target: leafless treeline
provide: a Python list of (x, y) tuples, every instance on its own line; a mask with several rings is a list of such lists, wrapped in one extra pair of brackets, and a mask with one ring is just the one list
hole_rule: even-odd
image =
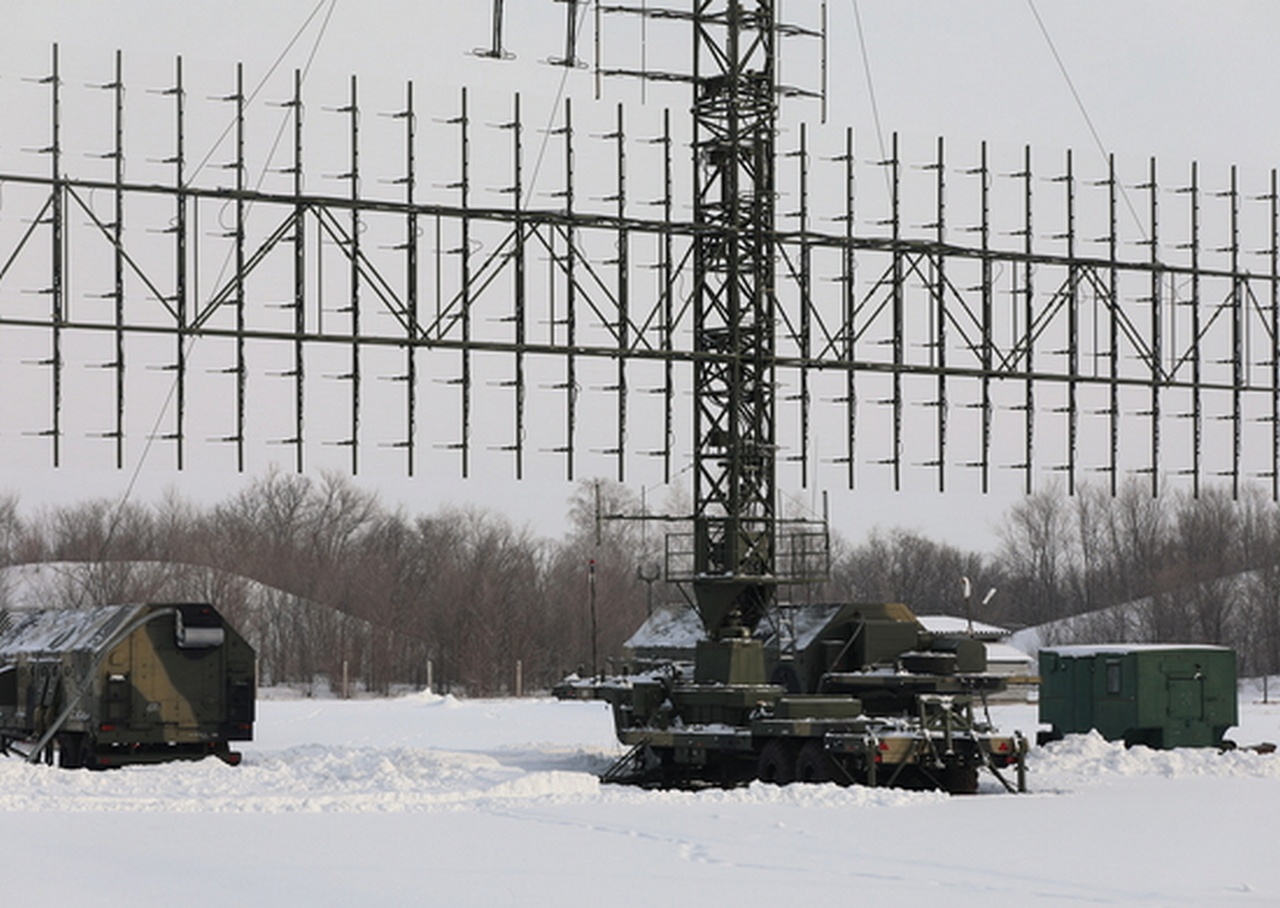
[[(587, 666), (593, 654), (589, 563), (595, 559), (595, 631), (600, 661), (616, 653), (645, 616), (645, 588), (636, 578), (636, 559), (643, 547), (638, 523), (607, 522), (596, 532), (594, 488), (584, 485), (571, 504), (572, 531), (561, 541), (546, 541), (494, 514), (454, 509), (419, 518), (391, 510), (344, 478), (272, 474), (225, 503), (204, 511), (172, 496), (153, 506), (95, 501), (23, 518), (15, 500), (0, 500), (0, 564), (56, 563), (63, 579), (46, 593), (52, 605), (201, 598), (214, 602), (258, 647), (263, 678), (272, 682), (308, 682), (319, 673), (337, 680), (346, 661), (352, 677), (377, 690), (398, 683), (425, 685), (430, 662), (437, 688), (489, 694), (513, 689), (518, 660), (526, 689), (545, 688), (569, 671)], [(636, 510), (624, 489), (606, 487), (601, 510)]]
[[(1123, 486), (1115, 497), (1100, 486), (1085, 486), (1071, 497), (1055, 486), (1020, 500), (1004, 516), (999, 550), (992, 557), (966, 553), (904, 530), (877, 534), (837, 559), (833, 574), (838, 593), (850, 598), (904, 600), (922, 613), (938, 611), (961, 615), (965, 607), (957, 580), (962, 574), (973, 579), (973, 617), (1012, 627), (1036, 626), (1078, 615), (1090, 615), (1052, 629), (1046, 642), (1192, 642), (1233, 646), (1241, 657), (1241, 671), (1255, 674), (1280, 672), (1280, 510), (1261, 488), (1247, 488), (1235, 499), (1226, 488), (1204, 489), (1198, 497), (1182, 494), (1151, 495), (1148, 483), (1136, 482)], [(980, 600), (994, 587), (999, 593), (984, 607)]]
[[(661, 562), (662, 528), (631, 521), (595, 519), (600, 514), (640, 513), (640, 501), (617, 485), (582, 483), (569, 504), (570, 530), (562, 540), (545, 540), (493, 513), (454, 509), (417, 517), (390, 509), (345, 478), (275, 474), (258, 481), (221, 505), (201, 510), (173, 495), (152, 506), (95, 501), (24, 517), (16, 500), (0, 498), (0, 565), (61, 564), (61, 580), (42, 594), (54, 605), (198, 598), (215, 602), (258, 648), (266, 681), (307, 682), (321, 673), (337, 679), (346, 661), (352, 676), (372, 689), (426, 682), (429, 662), (437, 688), (487, 694), (512, 691), (519, 661), (526, 690), (544, 689), (570, 670), (604, 667), (645, 617), (649, 592), (657, 603), (678, 596), (659, 580), (649, 590), (636, 569)], [(1238, 648), (1246, 672), (1280, 672), (1280, 509), (1253, 490), (1236, 500), (1221, 490), (1154, 498), (1137, 483), (1114, 497), (1092, 486), (1071, 497), (1054, 488), (1020, 500), (1005, 516), (1000, 550), (993, 555), (972, 554), (904, 530), (878, 531), (856, 546), (836, 541), (831, 582), (815, 598), (905, 601), (919, 612), (964, 614), (959, 577), (973, 580), (972, 616), (1010, 626), (1035, 625), (1086, 612), (1099, 613), (1074, 631), (1102, 639), (1222, 643)], [(1118, 611), (1107, 607), (1145, 599), (1140, 607)], [(10, 592), (0, 583), (0, 606)]]
[[(1198, 497), (1179, 495), (1151, 496), (1148, 485), (1135, 482), (1113, 497), (1100, 488), (1086, 488), (1072, 499), (1054, 490), (1025, 499), (1008, 513), (999, 560), (1009, 577), (1007, 606), (1017, 602), (1016, 620), (1033, 625), (1074, 613), (1097, 613), (1094, 619), (1079, 624), (1093, 641), (1110, 640), (1211, 643), (1232, 646), (1240, 655), (1242, 672), (1257, 674), (1280, 672), (1280, 509), (1260, 487), (1245, 488), (1235, 499), (1226, 488), (1204, 489)], [(1133, 602), (1131, 609), (1110, 607)]]

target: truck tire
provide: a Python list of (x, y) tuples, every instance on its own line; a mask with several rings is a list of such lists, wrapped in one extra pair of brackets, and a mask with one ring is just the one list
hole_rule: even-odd
[(942, 773), (942, 783), (945, 790), (951, 794), (972, 794), (978, 791), (979, 783), (977, 766), (955, 764), (946, 766)]
[(796, 779), (796, 755), (794, 745), (790, 742), (783, 739), (771, 739), (766, 743), (759, 756), (756, 775), (759, 780), (779, 785), (789, 784)]
[(60, 768), (71, 769), (81, 768), (83, 764), (81, 741), (84, 735), (77, 733), (68, 733), (57, 736), (58, 763)]
[(75, 769), (88, 767), (95, 768), (96, 756), (93, 737), (85, 733), (68, 733), (58, 736), (58, 763), (61, 768)]
[(835, 777), (833, 760), (823, 746), (821, 741), (815, 740), (810, 740), (801, 747), (796, 762), (795, 777), (797, 781), (805, 783), (824, 783), (832, 781)]
[(770, 683), (780, 686), (789, 694), (803, 693), (803, 687), (798, 674), (793, 666), (788, 664), (781, 664), (776, 667), (770, 676)]

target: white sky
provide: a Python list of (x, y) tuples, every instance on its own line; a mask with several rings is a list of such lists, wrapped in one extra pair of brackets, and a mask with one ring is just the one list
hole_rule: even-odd
[[(1039, 12), (1104, 147), (1132, 161), (1158, 156), (1163, 172), (1181, 173), (1194, 158), (1210, 173), (1222, 174), (1232, 162), (1262, 174), (1278, 161), (1280, 119), (1273, 114), (1280, 67), (1274, 51), (1280, 32), (1280, 6), (1268, 0), (1213, 2), (1189, 0), (1037, 0)], [(1030, 143), (1046, 161), (1070, 146), (1085, 160), (1101, 154), (1026, 0), (984, 0), (980, 2), (863, 0), (858, 4), (882, 130), (925, 140), (942, 134), (951, 147), (970, 147), (983, 139), (1011, 149)], [(563, 7), (548, 0), (509, 1), (508, 45), (518, 58), (502, 65), (476, 59), (467, 52), (488, 43), (488, 0), (337, 0), (331, 24), (316, 54), (315, 78), (341, 79), (352, 72), (381, 87), (414, 80), (420, 93), (466, 83), (502, 97), (518, 88), (525, 93), (529, 123), (542, 120), (551, 107), (562, 73), (538, 62), (562, 51)], [(9, 0), (0, 39), (0, 82), (43, 75), (50, 43), (59, 42), (66, 66), (94, 59), (105, 74), (115, 48), (123, 48), (127, 59), (161, 72), (175, 54), (210, 72), (243, 60), (251, 84), (273, 63), (317, 4), (311, 0), (176, 2), (169, 0)], [(904, 525), (965, 547), (992, 548), (994, 524), (1016, 496), (1017, 481), (1003, 479), (1000, 493), (982, 497), (973, 481), (953, 481), (943, 497), (927, 477), (900, 495), (882, 489), (871, 472), (852, 494), (830, 479), (833, 526), (855, 540), (872, 525)], [(449, 470), (407, 481), (401, 475), (361, 474), (360, 482), (382, 489), (388, 502), (418, 513), (445, 502), (493, 507), (550, 535), (559, 532), (569, 490), (555, 465), (530, 469), (534, 477), (517, 486), (506, 469), (464, 482)], [(850, 0), (832, 0), (831, 123), (853, 125), (865, 155), (877, 134)], [(2, 467), (0, 486), (17, 492), (27, 506), (121, 493), (133, 472), (112, 470), (105, 456), (100, 464), (56, 471), (26, 459)], [(219, 470), (189, 470), (183, 475), (150, 461), (138, 470), (138, 495), (151, 498), (168, 485), (199, 501), (216, 501), (247, 478)], [(639, 106), (642, 92), (633, 82), (607, 85), (605, 103)], [(303, 66), (314, 42), (317, 19), (284, 60), (285, 71)], [(569, 79), (569, 92), (586, 100), (592, 96), (592, 78), (585, 70)], [(783, 15), (812, 16), (818, 0), (788, 0)], [(811, 61), (783, 58), (786, 72), (811, 74)], [(626, 56), (615, 31), (606, 51)], [(0, 347), (0, 360), (20, 359), (21, 352)], [(812, 502), (813, 489), (789, 491)], [(589, 26), (582, 47), (590, 57)]]

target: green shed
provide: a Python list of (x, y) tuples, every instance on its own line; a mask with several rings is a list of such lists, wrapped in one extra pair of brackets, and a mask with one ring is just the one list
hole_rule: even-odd
[(1238, 722), (1236, 655), (1230, 648), (1211, 646), (1129, 645), (1069, 646), (1042, 649), (1039, 654), (1040, 677), (1039, 721), (1052, 727), (1039, 736), (1046, 741), (1095, 729), (1108, 740), (1122, 740), (1129, 746), (1141, 744), (1155, 748), (1222, 746), (1224, 733)]

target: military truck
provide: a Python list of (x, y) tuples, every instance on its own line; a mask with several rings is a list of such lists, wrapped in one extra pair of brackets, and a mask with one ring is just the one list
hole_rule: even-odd
[[(692, 662), (673, 661), (637, 673), (598, 678), (569, 678), (554, 691), (562, 699), (598, 699), (610, 702), (619, 740), (631, 749), (603, 776), (607, 780), (659, 787), (739, 784), (755, 779), (782, 784), (795, 781), (897, 786), (963, 793), (977, 791), (980, 770), (988, 769), (1010, 789), (1025, 790), (1025, 738), (996, 732), (984, 712), (985, 696), (1004, 688), (1004, 678), (987, 672), (985, 645), (967, 636), (939, 636), (928, 633), (905, 604), (843, 604), (806, 607), (804, 628), (788, 632), (786, 608), (779, 608), (777, 626), (698, 640)], [(1015, 782), (1001, 773), (1014, 766)]]
[(210, 603), (152, 604), (73, 609), (0, 611), (0, 752), (70, 767), (98, 768), (215, 756), (235, 765), (241, 758), (229, 742), (251, 740), (256, 700), (255, 652)]

